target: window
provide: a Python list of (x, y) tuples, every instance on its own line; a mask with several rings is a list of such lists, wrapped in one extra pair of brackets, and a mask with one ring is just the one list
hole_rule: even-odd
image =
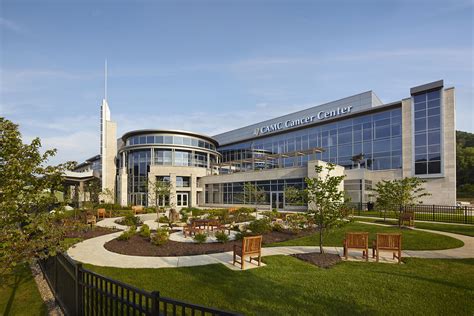
[(190, 177), (186, 177), (178, 176), (176, 178), (176, 187), (190, 187)]
[(414, 149), (415, 175), (437, 174), (441, 173), (441, 112), (441, 90), (437, 90), (413, 96), (414, 106), (414, 129), (415, 133), (414, 140)]

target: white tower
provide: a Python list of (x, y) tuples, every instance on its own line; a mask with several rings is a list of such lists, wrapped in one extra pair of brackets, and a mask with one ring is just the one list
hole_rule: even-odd
[[(107, 59), (105, 63), (104, 98), (101, 105), (100, 126), (100, 144), (101, 166), (101, 185), (102, 191), (106, 189), (112, 190), (115, 194), (115, 158), (117, 150), (116, 135), (116, 123), (111, 120), (111, 116), (110, 109), (107, 102)], [(110, 203), (114, 201), (106, 201)]]

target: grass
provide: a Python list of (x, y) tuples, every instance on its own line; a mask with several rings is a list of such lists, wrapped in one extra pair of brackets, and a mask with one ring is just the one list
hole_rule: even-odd
[(164, 296), (251, 315), (275, 315), (356, 314), (360, 315), (399, 314), (434, 315), (472, 315), (474, 310), (474, 273), (474, 259), (453, 260), (431, 259), (405, 259), (406, 264), (399, 265), (356, 262), (343, 262), (329, 269), (322, 269), (288, 256), (273, 256), (264, 258), (267, 267), (244, 271), (232, 271), (221, 265), (212, 265), (182, 268), (164, 269), (126, 269), (85, 266), (99, 273), (150, 291), (157, 290)]
[(32, 275), (31, 271), (27, 265), (18, 266), (15, 272), (0, 279), (0, 315), (47, 315), (47, 309), (40, 295), (37, 287)]
[[(360, 231), (369, 232), (369, 246), (373, 245), (371, 240), (375, 240), (376, 233), (402, 232), (402, 245), (404, 250), (434, 250), (456, 248), (461, 247), (465, 244), (457, 239), (450, 237), (432, 233), (425, 232), (406, 229), (400, 229), (397, 227), (387, 227), (372, 225), (361, 223), (350, 223), (345, 226), (334, 230), (325, 236), (324, 246), (342, 246), (344, 237), (346, 232), (356, 232)], [(314, 246), (319, 245), (319, 234), (315, 232), (315, 234), (295, 239), (277, 243), (270, 244), (269, 246)]]
[[(444, 224), (417, 222), (415, 220), (415, 228), (433, 230), (446, 232), (464, 235), (474, 237), (474, 225), (466, 225)], [(384, 222), (383, 219), (367, 218), (355, 218), (357, 221), (364, 222), (387, 224), (398, 225), (396, 220), (387, 219), (387, 222)]]
[[(442, 210), (437, 209), (434, 218), (432, 213), (428, 211), (426, 212), (415, 212), (415, 220), (421, 220), (437, 222), (448, 222), (456, 224), (457, 223), (474, 223), (474, 216), (470, 215), (465, 216), (464, 211), (460, 209), (455, 211), (451, 210), (444, 213)], [(376, 211), (364, 211), (359, 213), (358, 211), (354, 211), (354, 215), (369, 216), (383, 218), (383, 213)], [(398, 218), (398, 213), (389, 211), (385, 213), (387, 218)]]

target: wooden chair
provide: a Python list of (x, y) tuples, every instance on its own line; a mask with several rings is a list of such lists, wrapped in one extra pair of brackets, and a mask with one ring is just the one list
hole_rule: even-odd
[[(406, 226), (413, 227), (415, 226), (414, 219), (415, 219), (415, 215), (414, 211), (406, 211), (400, 214), (400, 223), (402, 226)], [(405, 224), (408, 223), (408, 225)]]
[(194, 234), (199, 233), (203, 230), (201, 228), (197, 226), (195, 222), (192, 222), (183, 227), (183, 233), (185, 238), (189, 236), (196, 235)]
[(139, 214), (144, 213), (144, 207), (140, 205), (136, 206), (132, 206), (132, 210), (134, 214), (135, 215)]
[(377, 233), (376, 239), (373, 243), (372, 252), (372, 258), (376, 257), (376, 262), (379, 262), (379, 255), (380, 251), (393, 251), (393, 259), (397, 258), (399, 265), (401, 261), (402, 239), (402, 235), (399, 233)]
[(356, 249), (363, 250), (363, 258), (365, 257), (366, 261), (368, 261), (368, 241), (369, 233), (367, 232), (347, 232), (344, 241), (344, 255), (347, 260), (348, 256), (348, 253), (349, 249)]
[(97, 216), (88, 214), (87, 216), (86, 214), (86, 224), (89, 225), (90, 223), (91, 227), (96, 224), (96, 217)]
[[(243, 237), (242, 242), (242, 246), (234, 245), (233, 250), (233, 265), (238, 262), (241, 266), (243, 271), (245, 262), (245, 257), (248, 256), (249, 258), (249, 263), (253, 260), (258, 260), (258, 266), (262, 265), (261, 264), (261, 252), (262, 236), (255, 236)], [(240, 261), (237, 260), (237, 256), (241, 257)]]
[[(97, 219), (100, 219), (101, 215), (104, 220), (107, 215), (106, 209), (104, 208), (101, 208), (97, 209)], [(111, 213), (110, 216), (111, 218)]]

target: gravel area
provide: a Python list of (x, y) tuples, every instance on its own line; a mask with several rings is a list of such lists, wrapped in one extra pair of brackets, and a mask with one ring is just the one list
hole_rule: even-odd
[(62, 316), (64, 315), (62, 311), (55, 301), (54, 296), (46, 280), (43, 276), (43, 274), (38, 264), (39, 263), (35, 263), (30, 265), (31, 271), (41, 296), (47, 307), (48, 315), (53, 316)]

